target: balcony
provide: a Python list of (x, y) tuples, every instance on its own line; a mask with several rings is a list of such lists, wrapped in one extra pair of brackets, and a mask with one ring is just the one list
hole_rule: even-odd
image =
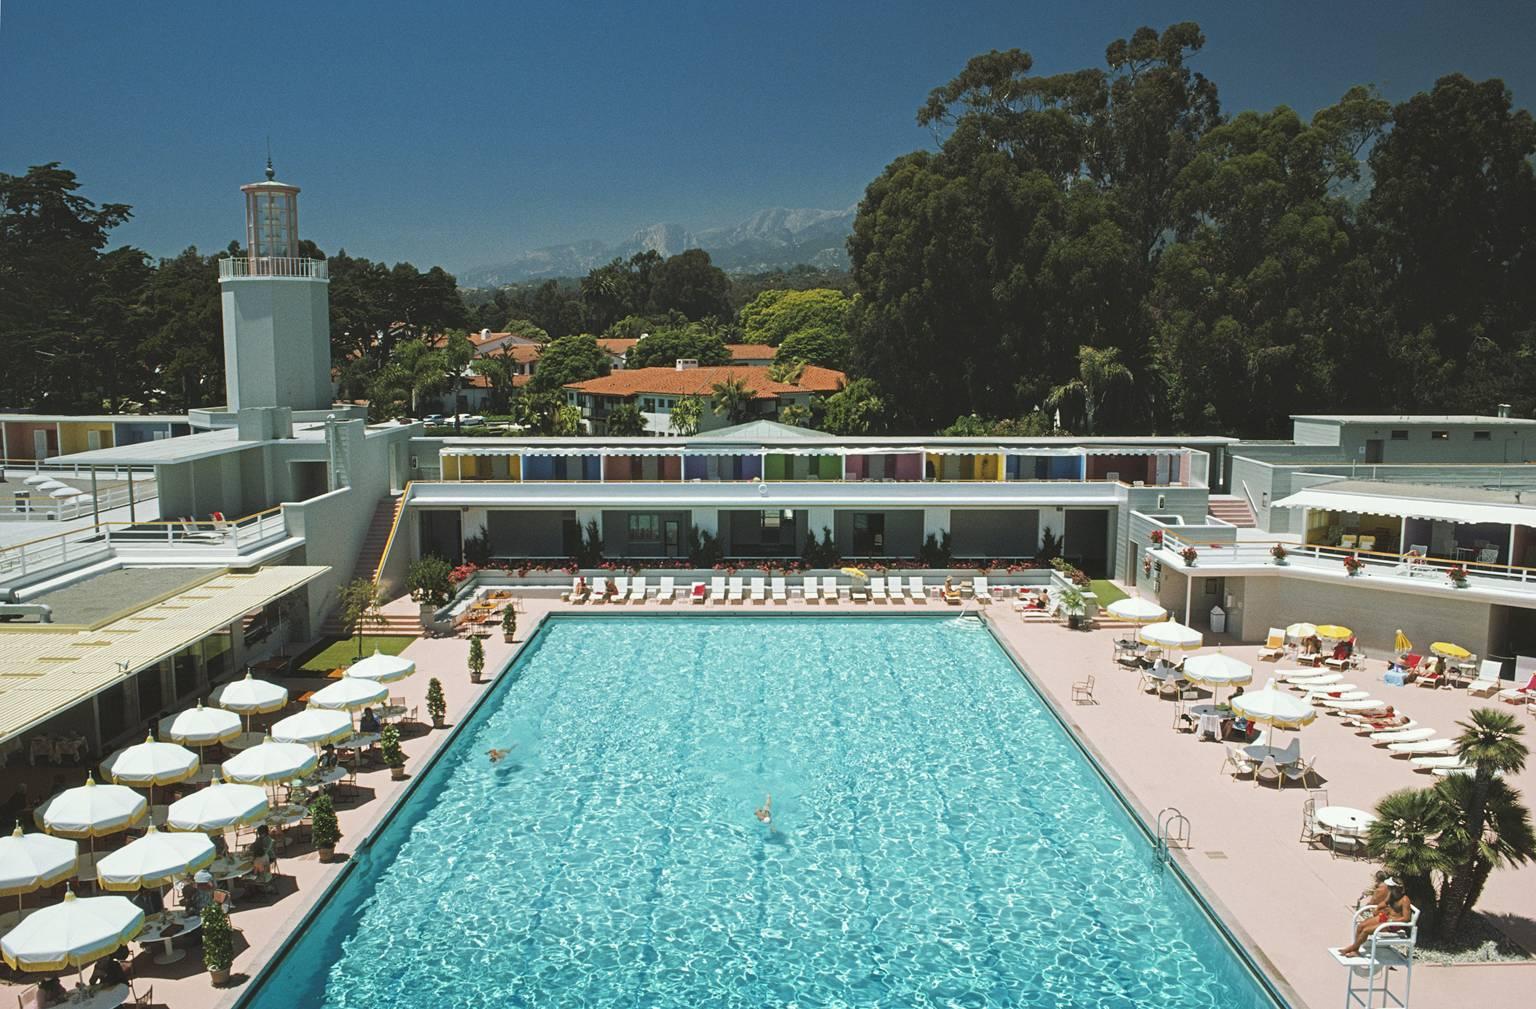
[(319, 280), (329, 280), (326, 260), (292, 257), (227, 257), (219, 260), (219, 280), (257, 278), (273, 278)]

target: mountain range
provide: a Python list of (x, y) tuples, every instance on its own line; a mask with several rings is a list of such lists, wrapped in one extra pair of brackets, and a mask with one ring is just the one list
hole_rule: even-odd
[(771, 208), (759, 211), (737, 224), (694, 232), (676, 223), (660, 223), (638, 230), (618, 243), (589, 240), (532, 249), (504, 263), (481, 266), (459, 271), (456, 278), (462, 287), (488, 287), (560, 277), (578, 277), (611, 260), (651, 249), (667, 257), (695, 247), (707, 250), (714, 264), (729, 272), (754, 273), (806, 264), (825, 268), (846, 269), (849, 264), (846, 246), (857, 207), (839, 210)]

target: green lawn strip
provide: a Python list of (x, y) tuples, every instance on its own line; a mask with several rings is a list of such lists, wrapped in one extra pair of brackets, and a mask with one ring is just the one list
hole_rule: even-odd
[[(335, 669), (351, 665), (357, 659), (358, 647), (356, 638), (346, 638), (322, 643), (295, 663), (296, 674), (324, 675)], [(371, 655), (376, 650), (386, 655), (397, 655), (416, 639), (405, 636), (375, 636), (365, 635), (362, 640), (362, 652), (364, 656)]]
[(1104, 579), (1093, 579), (1090, 585), (1090, 590), (1096, 595), (1099, 606), (1104, 607), (1122, 599), (1127, 598), (1127, 594), (1111, 581)]

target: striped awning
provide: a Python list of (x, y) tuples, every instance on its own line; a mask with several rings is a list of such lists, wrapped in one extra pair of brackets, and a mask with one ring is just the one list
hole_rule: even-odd
[(1345, 492), (1330, 492), (1320, 489), (1311, 489), (1298, 492), (1274, 503), (1273, 507), (1314, 509), (1470, 524), (1484, 523), (1526, 526), (1536, 528), (1536, 506), (1490, 502), (1431, 500), (1409, 496), (1391, 497), (1383, 495)]

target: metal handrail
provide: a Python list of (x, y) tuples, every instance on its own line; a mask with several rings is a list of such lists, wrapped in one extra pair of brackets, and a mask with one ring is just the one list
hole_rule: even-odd
[(326, 260), (297, 257), (257, 257), (242, 256), (221, 258), (219, 262), (219, 279), (267, 277), (328, 280), (328, 269)]
[[(1164, 544), (1177, 553), (1185, 547), (1218, 551), (1231, 551), (1233, 555), (1258, 556), (1260, 552), (1267, 557), (1273, 545), (1282, 545), (1287, 552), (1316, 558), (1353, 556), (1368, 564), (1379, 566), (1390, 565), (1396, 568), (1407, 560), (1406, 553), (1387, 552), (1329, 545), (1297, 543), (1280, 540), (1212, 541), (1203, 542), (1185, 538), (1171, 529), (1164, 529)], [(1536, 567), (1461, 560), (1432, 556), (1418, 558), (1423, 564), (1440, 569), (1461, 567), (1471, 575), (1480, 575), (1508, 580), (1536, 581)]]
[(378, 584), (385, 565), (395, 541), (396, 535), (406, 513), (406, 507), (414, 481), (407, 481), (401, 492), (396, 512), (392, 520), (390, 531), (372, 576), (373, 583)]

